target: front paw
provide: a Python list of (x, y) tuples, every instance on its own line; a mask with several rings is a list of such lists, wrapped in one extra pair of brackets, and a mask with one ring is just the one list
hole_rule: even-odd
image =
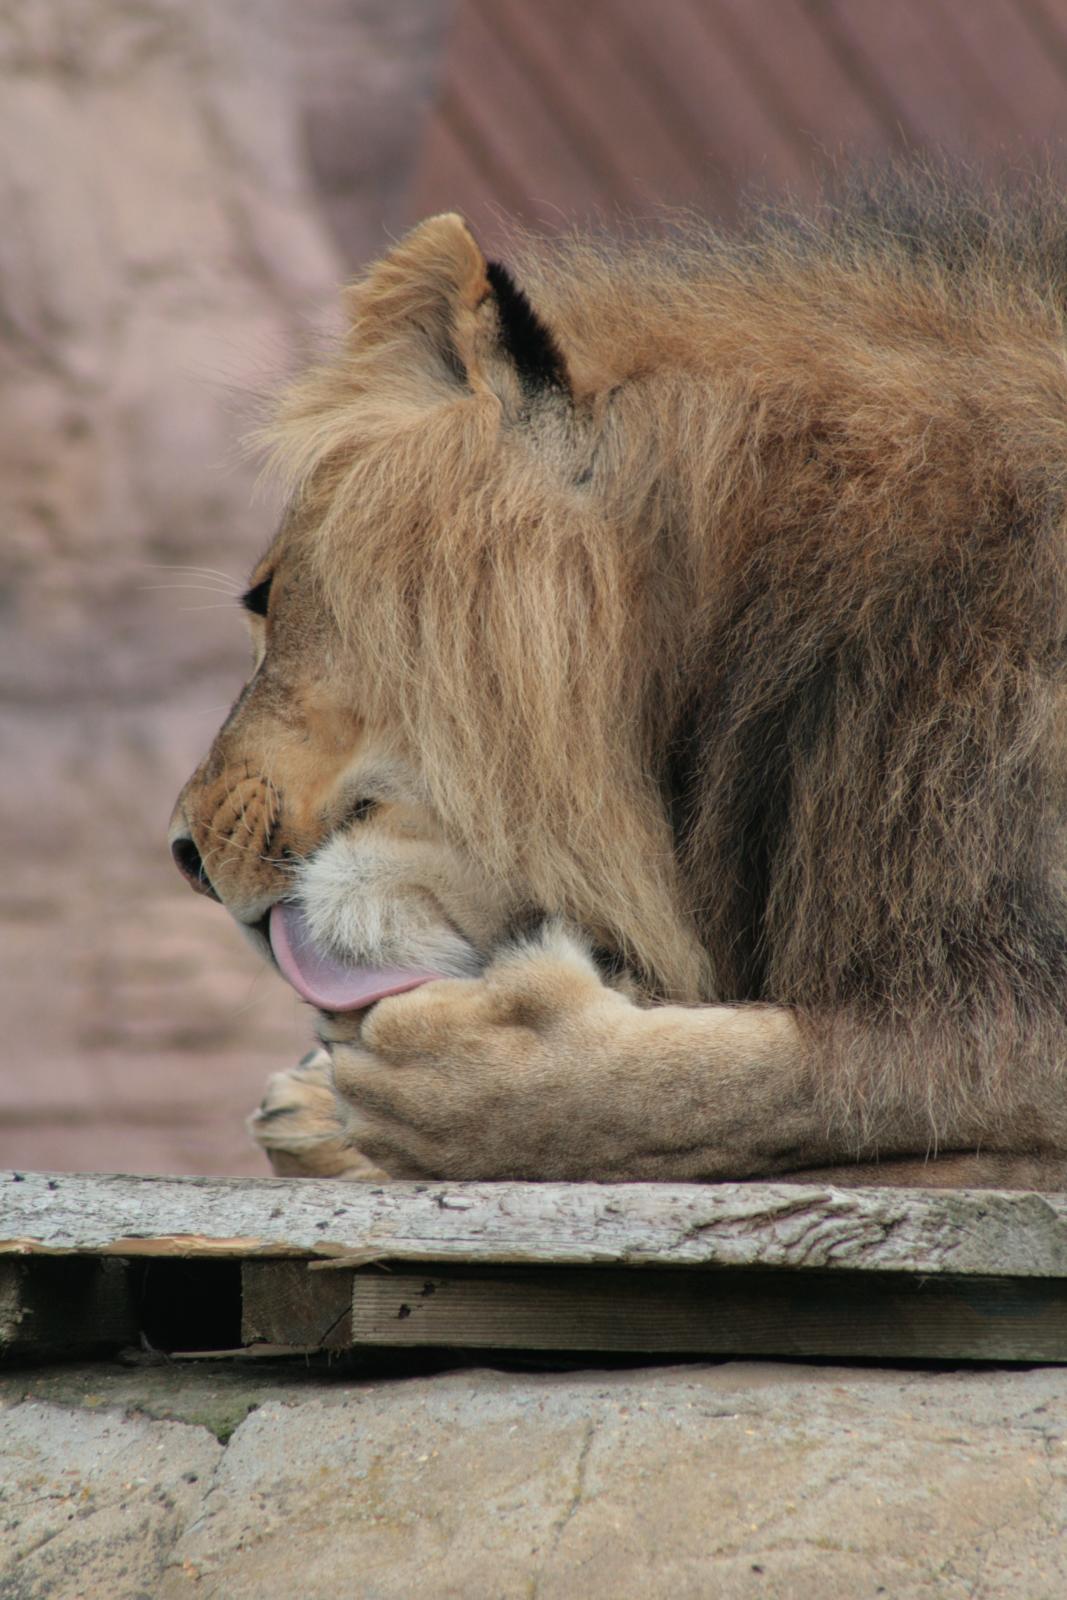
[(247, 1119), (246, 1128), (255, 1142), (265, 1151), (275, 1175), (297, 1177), (331, 1177), (355, 1180), (378, 1180), (385, 1175), (348, 1141), (334, 1090), (329, 1057), (323, 1049), (310, 1053), (294, 1068), (272, 1074), (260, 1105)]
[(588, 1136), (591, 1077), (598, 1061), (610, 1061), (618, 1028), (634, 1009), (628, 999), (604, 985), (586, 949), (560, 929), (551, 925), (537, 936), (498, 955), (478, 980), (444, 979), (377, 1004), (364, 1020), (358, 1041), (331, 1043), (335, 1085), (349, 1140), (394, 1177), (466, 1179), (573, 1178), (589, 1174), (593, 1158)]

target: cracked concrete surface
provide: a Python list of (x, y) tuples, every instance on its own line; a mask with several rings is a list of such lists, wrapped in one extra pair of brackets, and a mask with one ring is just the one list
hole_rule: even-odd
[(224, 1448), (202, 1427), (123, 1415), (103, 1406), (99, 1411), (83, 1410), (74, 1418), (63, 1408), (29, 1399), (0, 1413), (0, 1595), (5, 1600), (89, 1600), (152, 1595), (176, 1539), (195, 1517)]
[(141, 1600), (333, 1600), (338, 1593), (390, 1600), (422, 1595), (460, 1600), (659, 1600), (859, 1600), (1057, 1600), (1067, 1589), (1067, 1379), (1060, 1370), (930, 1373), (746, 1363), (542, 1374), (473, 1370), (399, 1379), (199, 1364), (134, 1371), (97, 1366), (7, 1374), (0, 1380), (1, 1600)]

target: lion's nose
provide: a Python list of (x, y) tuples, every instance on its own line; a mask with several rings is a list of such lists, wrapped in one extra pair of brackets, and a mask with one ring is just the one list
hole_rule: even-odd
[(201, 856), (192, 838), (188, 836), (182, 836), (174, 839), (171, 844), (171, 851), (175, 863), (182, 875), (194, 890), (218, 901), (220, 897), (212, 885), (206, 873)]

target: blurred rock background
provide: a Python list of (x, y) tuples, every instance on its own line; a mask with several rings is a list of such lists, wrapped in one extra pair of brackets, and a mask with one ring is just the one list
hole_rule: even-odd
[(1039, 161), (1061, 174), (1067, 119), (1067, 0), (658, 0), (305, 0), (4, 0), (0, 12), (0, 664), (0, 1165), (233, 1173), (264, 1171), (241, 1127), (267, 1073), (304, 1052), (311, 1025), (293, 996), (248, 953), (224, 913), (183, 889), (163, 844), (171, 802), (240, 684), (247, 646), (231, 595), (272, 533), (276, 511), (239, 448), (259, 401), (330, 328), (337, 287), (422, 213), (462, 208), (489, 245), (506, 249), (506, 214), (541, 227), (635, 217), (656, 227), (658, 206), (689, 206), (728, 220), (742, 191), (808, 193), (831, 161), (916, 151), (947, 152), (996, 177)]
[(0, 478), (4, 559), (0, 578), (3, 873), (0, 877), (2, 1164), (228, 1172), (264, 1170), (242, 1131), (269, 1068), (304, 1053), (310, 1028), (293, 995), (258, 963), (221, 911), (183, 890), (163, 844), (172, 801), (241, 683), (247, 646), (231, 595), (274, 530), (275, 506), (252, 493), (257, 469), (239, 451), (257, 402), (323, 330), (341, 281), (399, 225), (433, 83), (448, 7), (419, 0), (318, 0), (304, 8), (273, 0), (17, 0), (0, 8)]

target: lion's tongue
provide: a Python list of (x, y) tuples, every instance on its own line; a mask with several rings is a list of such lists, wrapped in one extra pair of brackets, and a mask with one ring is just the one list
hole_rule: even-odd
[(324, 1010), (347, 1011), (368, 1007), (381, 998), (401, 993), (441, 976), (436, 972), (393, 967), (375, 968), (346, 965), (334, 960), (314, 945), (302, 909), (295, 904), (275, 903), (270, 912), (269, 929), (271, 946), (281, 972), (303, 999)]

